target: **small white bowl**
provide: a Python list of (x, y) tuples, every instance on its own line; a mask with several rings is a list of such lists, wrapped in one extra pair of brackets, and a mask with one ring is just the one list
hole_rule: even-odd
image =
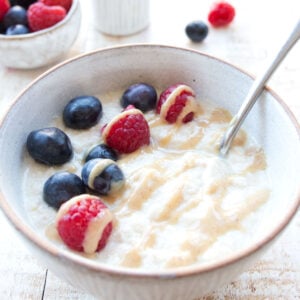
[(258, 222), (252, 242), (247, 247), (232, 254), (204, 264), (159, 271), (149, 271), (110, 266), (81, 256), (59, 247), (37, 232), (29, 222), (23, 205), (21, 176), (26, 139), (29, 131), (49, 125), (54, 117), (60, 114), (69, 99), (82, 94), (103, 94), (124, 88), (135, 82), (146, 82), (158, 87), (165, 87), (177, 82), (184, 82), (192, 87), (200, 99), (208, 99), (234, 114), (240, 106), (249, 88), (253, 82), (253, 78), (239, 69), (216, 58), (190, 50), (158, 45), (134, 45), (101, 50), (83, 55), (52, 68), (27, 87), (17, 98), (1, 123), (0, 132), (0, 204), (5, 214), (29, 246), (33, 255), (39, 258), (52, 271), (60, 277), (100, 299), (121, 300), (151, 300), (155, 299), (174, 300), (190, 300), (201, 296), (229, 282), (252, 264), (273, 243), (290, 221), (298, 209), (300, 201), (299, 179), (300, 169), (300, 127), (283, 101), (270, 90), (266, 89), (246, 120), (243, 128), (265, 149), (272, 187), (272, 192), (263, 217)]
[(93, 22), (96, 28), (103, 33), (108, 35), (119, 36), (124, 36), (134, 34), (144, 29), (148, 26), (149, 22), (150, 6), (150, 1), (148, 0), (92, 0), (92, 4)]
[(31, 33), (19, 35), (9, 35), (0, 34), (0, 64), (1, 64), (7, 67), (19, 69), (31, 69), (49, 65), (56, 62), (64, 56), (76, 40), (79, 32), (81, 21), (81, 13), (79, 0), (73, 0), (72, 6), (64, 19), (60, 22), (49, 28)]

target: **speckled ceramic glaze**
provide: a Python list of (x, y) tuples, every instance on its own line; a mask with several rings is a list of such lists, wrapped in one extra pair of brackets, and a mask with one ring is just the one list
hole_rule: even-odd
[(78, 0), (73, 0), (72, 6), (66, 17), (62, 21), (47, 29), (28, 34), (9, 36), (0, 34), (0, 63), (7, 67), (22, 69), (32, 69), (48, 65), (56, 62), (66, 54), (75, 41), (79, 31), (81, 22), (81, 15), (80, 4)]
[[(146, 299), (183, 300), (192, 300), (213, 290), (230, 281), (253, 263), (274, 241), (288, 224), (299, 207), (299, 184), (300, 162), (299, 126), (285, 104), (271, 91), (266, 89), (244, 124), (244, 129), (265, 149), (272, 187), (272, 192), (264, 217), (259, 221), (261, 230), (257, 231), (252, 243), (247, 249), (237, 252), (230, 256), (200, 266), (194, 265), (156, 272), (149, 272), (126, 268), (106, 266), (57, 247), (43, 236), (37, 234), (28, 222), (21, 198), (21, 176), (25, 143), (28, 132), (34, 129), (44, 127), (51, 123), (53, 116), (59, 114), (69, 99), (82, 94), (96, 94), (124, 88), (135, 82), (149, 82), (158, 87), (165, 87), (177, 82), (184, 82), (192, 87), (201, 99), (208, 99), (218, 106), (224, 107), (233, 114), (237, 111), (253, 81), (251, 77), (239, 69), (217, 59), (194, 51), (172, 47), (153, 45), (131, 45), (92, 52), (62, 64), (44, 74), (29, 86), (16, 100), (1, 124), (0, 133), (1, 156), (0, 161), (0, 203), (3, 211), (32, 251), (46, 266), (63, 279), (95, 296), (99, 299), (136, 300)], [(26, 114), (30, 107), (31, 115)]]

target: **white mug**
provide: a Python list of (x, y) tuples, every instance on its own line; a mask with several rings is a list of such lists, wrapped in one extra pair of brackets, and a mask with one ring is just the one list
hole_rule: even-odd
[(106, 34), (111, 35), (120, 36), (133, 34), (138, 32), (146, 28), (149, 23), (149, 10), (150, 0), (93, 0), (92, 5), (94, 24), (97, 29)]

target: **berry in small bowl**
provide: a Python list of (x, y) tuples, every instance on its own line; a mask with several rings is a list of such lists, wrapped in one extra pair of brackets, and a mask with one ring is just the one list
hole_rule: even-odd
[[(5, 27), (8, 31), (10, 27), (18, 25), (21, 25), (28, 28), (28, 23), (27, 10), (21, 6), (17, 5), (10, 7), (9, 9), (4, 16), (2, 21), (4, 26), (4, 29)], [(29, 28), (28, 31), (29, 33)]]
[(32, 69), (53, 64), (64, 58), (67, 53), (75, 41), (79, 32), (81, 21), (81, 13), (79, 0), (68, 0), (72, 7), (67, 11), (62, 5), (53, 5), (44, 0), (34, 1), (12, 1), (11, 4), (6, 0), (0, 0), (0, 64), (10, 68), (23, 69)]
[(10, 7), (10, 2), (7, 0), (0, 0), (0, 25), (2, 21), (7, 12), (9, 11)]

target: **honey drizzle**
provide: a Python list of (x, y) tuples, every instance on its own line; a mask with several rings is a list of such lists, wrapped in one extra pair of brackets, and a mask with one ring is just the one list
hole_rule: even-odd
[(263, 153), (262, 149), (256, 149), (250, 148), (246, 153), (246, 155), (251, 155), (255, 156), (253, 158), (252, 164), (251, 164), (246, 168), (244, 172), (247, 173), (253, 173), (258, 171), (265, 170), (267, 166), (266, 162), (266, 158), (264, 152)]
[[(186, 212), (196, 209), (204, 194), (216, 197), (204, 217), (200, 220), (195, 232), (205, 232), (200, 244), (191, 240), (186, 240), (181, 243), (180, 248), (183, 255), (174, 255), (166, 262), (165, 267), (171, 268), (188, 265), (197, 262), (198, 258), (214, 244), (220, 236), (232, 230), (236, 230), (241, 229), (241, 221), (267, 201), (269, 194), (268, 190), (262, 190), (246, 198), (242, 205), (238, 206), (235, 212), (239, 217), (235, 217), (229, 216), (229, 212), (222, 208), (222, 202), (232, 181), (230, 177), (228, 178), (219, 180), (207, 186), (202, 187), (194, 197), (185, 203), (184, 194), (184, 184), (179, 185), (172, 193), (168, 194), (169, 199), (165, 203), (162, 209), (152, 221), (149, 231), (141, 236), (140, 241), (127, 251), (121, 263), (122, 266), (133, 268), (142, 266), (143, 262), (143, 258), (141, 254), (145, 249), (155, 247), (159, 232), (163, 230), (166, 223), (170, 223), (177, 224)], [(161, 161), (157, 160), (151, 168), (145, 166), (139, 170), (129, 181), (133, 181), (139, 177), (143, 177), (140, 181), (140, 186), (134, 188), (131, 194), (120, 194), (118, 202), (114, 210), (115, 214), (124, 215), (129, 215), (140, 209), (155, 190), (166, 183), (169, 179), (161, 166)], [(199, 125), (193, 135), (180, 145), (179, 150), (184, 150), (195, 147), (200, 142), (203, 137), (205, 128), (212, 123), (219, 123), (228, 122), (232, 119), (230, 113), (222, 109), (213, 110), (209, 119), (204, 120), (200, 119), (193, 120)], [(179, 133), (180, 127), (178, 124), (173, 124), (164, 137), (152, 144), (152, 148), (145, 148), (136, 152), (133, 156), (129, 155), (124, 159), (123, 163), (127, 163), (142, 151), (147, 152), (155, 151), (159, 147), (167, 147), (174, 137)], [(245, 155), (254, 156), (253, 163), (245, 169), (244, 174), (254, 172), (259, 170), (263, 170), (266, 166), (265, 158), (262, 151), (252, 152), (255, 150), (251, 149)], [(167, 123), (158, 116), (154, 115), (148, 119), (151, 128), (168, 125)], [(247, 134), (241, 130), (233, 145), (236, 146), (244, 146), (247, 140)], [(175, 178), (188, 167), (193, 167), (193, 163), (189, 165), (184, 165), (182, 170), (178, 170), (171, 176)], [(213, 137), (215, 143), (220, 136), (220, 132)], [(149, 180), (156, 181), (152, 187), (148, 185)], [(160, 177), (156, 177), (158, 173), (164, 175)], [(118, 201), (114, 199), (109, 201)]]
[(144, 203), (151, 195), (157, 186), (154, 184), (150, 185), (149, 182), (158, 182), (158, 178), (155, 171), (152, 169), (146, 169), (143, 173), (143, 177), (139, 185), (135, 187), (133, 191), (129, 196), (127, 202), (128, 208), (132, 210), (139, 210)]
[(256, 211), (262, 204), (266, 202), (269, 196), (269, 191), (264, 189), (251, 195), (245, 199), (244, 204), (239, 207), (235, 214), (240, 217), (237, 219), (229, 219), (226, 215), (226, 211), (221, 208), (222, 201), (216, 201), (215, 204), (201, 221), (199, 227), (199, 231), (203, 231), (207, 233), (202, 242), (193, 243), (193, 241), (187, 240), (182, 243), (180, 247), (186, 253), (183, 255), (172, 256), (166, 263), (166, 268), (171, 268), (189, 265), (195, 263), (198, 259), (199, 255), (203, 254), (211, 246), (216, 242), (219, 236), (223, 235), (232, 230), (240, 229), (240, 222), (246, 218), (251, 213)]
[(165, 221), (169, 220), (172, 214), (179, 206), (183, 200), (183, 186), (181, 185), (172, 193), (169, 201), (167, 202), (162, 211), (161, 211), (156, 219), (159, 222)]
[(231, 121), (232, 117), (232, 115), (227, 110), (220, 108), (218, 108), (213, 110), (209, 118), (209, 122), (212, 123), (227, 123)]

